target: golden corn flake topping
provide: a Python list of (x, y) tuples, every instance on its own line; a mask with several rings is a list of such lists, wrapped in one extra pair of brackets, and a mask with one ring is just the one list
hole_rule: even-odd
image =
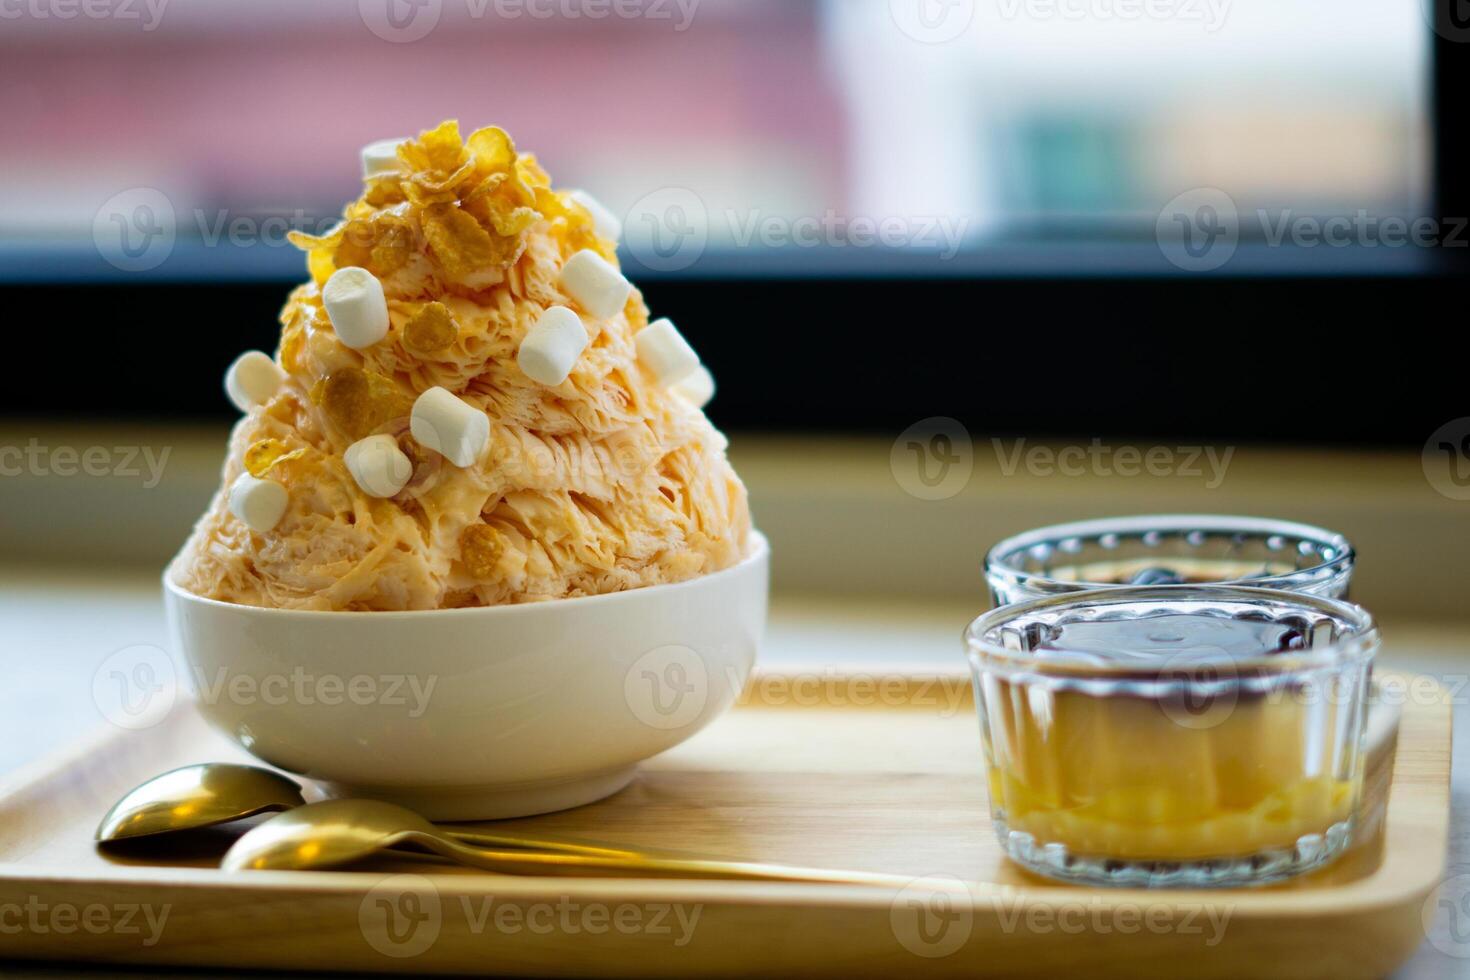
[(412, 409), (412, 399), (398, 388), (390, 378), (355, 367), (348, 367), (333, 372), (313, 386), (310, 393), (313, 401), (320, 406), (328, 419), (353, 442), (374, 433), (391, 421), (407, 416)]
[(293, 232), (291, 241), (308, 251), (308, 266), (319, 287), (339, 268), (358, 265), (383, 280), (402, 269), (422, 250), (430, 257), (444, 280), (473, 289), (484, 288), (519, 258), (525, 247), (524, 233), (538, 221), (545, 220), (575, 248), (593, 248), (611, 258), (611, 247), (597, 238), (587, 211), (551, 188), (549, 178), (530, 154), (518, 154), (510, 137), (500, 127), (481, 128), (462, 140), (457, 122), (450, 120), (398, 146), (400, 171), (371, 178), (364, 196), (347, 207), (342, 224), (323, 237)]
[(461, 561), (470, 575), (478, 579), (489, 579), (493, 577), (505, 549), (505, 540), (499, 531), (485, 523), (475, 523), (464, 528), (459, 537)]
[(423, 356), (430, 356), (443, 351), (453, 345), (458, 336), (458, 328), (445, 305), (436, 301), (425, 304), (406, 324), (403, 331), (403, 345), (412, 353)]
[(303, 457), (307, 453), (304, 448), (289, 450), (285, 443), (275, 438), (266, 438), (253, 443), (246, 450), (243, 461), (246, 469), (252, 476), (262, 480), (275, 467), (279, 464)]

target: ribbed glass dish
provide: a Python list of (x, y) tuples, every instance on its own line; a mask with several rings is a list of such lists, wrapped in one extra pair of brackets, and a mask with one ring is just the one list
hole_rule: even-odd
[(1039, 528), (999, 542), (986, 554), (985, 573), (994, 605), (1091, 588), (1168, 584), (1237, 584), (1302, 592), (1334, 598), (1346, 598), (1356, 555), (1345, 536), (1319, 527), (1279, 520), (1215, 515), (1153, 515), (1104, 519)]
[(1154, 586), (1078, 592), (1003, 606), (978, 618), (966, 632), (996, 833), (1010, 857), (1033, 872), (1071, 882), (1142, 887), (1240, 886), (1276, 881), (1325, 865), (1342, 853), (1351, 841), (1362, 781), (1362, 739), (1371, 664), (1380, 642), (1371, 616), (1351, 603), (1285, 591), (1230, 586)]

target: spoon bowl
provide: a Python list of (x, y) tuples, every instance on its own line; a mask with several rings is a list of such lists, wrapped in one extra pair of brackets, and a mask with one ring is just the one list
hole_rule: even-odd
[[(289, 811), (307, 805), (298, 784), (284, 776), (258, 767), (221, 763), (188, 766), (159, 775), (134, 789), (116, 803), (100, 823), (95, 837), (101, 846), (132, 840), (182, 834), (269, 812)], [(380, 830), (385, 826), (440, 833), (474, 846), (520, 848), (598, 856), (633, 856), (636, 852), (589, 842), (511, 832), (490, 833), (467, 830), (441, 831), (414, 813), (397, 806), (384, 809), (371, 801), (337, 800), (315, 805), (312, 819), (340, 819), (346, 825)], [(282, 833), (293, 822), (283, 821), (276, 825)], [(332, 839), (345, 839), (346, 835), (334, 829)]]
[(160, 775), (129, 792), (110, 809), (97, 828), (95, 839), (103, 844), (205, 828), (264, 813), (287, 810), (306, 805), (299, 786), (290, 779), (266, 769), (238, 764), (212, 763), (182, 767)]
[(416, 834), (439, 835), (440, 831), (416, 813), (395, 805), (369, 800), (332, 800), (280, 814), (243, 835), (225, 856), (220, 867), (227, 871), (256, 870), (299, 870), (333, 867), (354, 862), (406, 841)]

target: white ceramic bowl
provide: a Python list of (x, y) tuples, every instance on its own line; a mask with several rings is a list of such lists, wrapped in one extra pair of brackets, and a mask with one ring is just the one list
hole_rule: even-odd
[(753, 666), (766, 616), (770, 547), (757, 533), (750, 556), (734, 567), (689, 581), (599, 596), (514, 606), (410, 612), (315, 612), (258, 608), (199, 598), (165, 579), (165, 606), (204, 717), (270, 765), (322, 782), (329, 793), (394, 800), (438, 821), (524, 816), (585, 804), (619, 791), (632, 779), (637, 763), (685, 740), (726, 710), (739, 694)]

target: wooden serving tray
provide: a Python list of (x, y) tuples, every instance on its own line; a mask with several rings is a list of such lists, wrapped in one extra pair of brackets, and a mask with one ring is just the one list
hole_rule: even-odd
[(680, 976), (896, 975), (1046, 977), (1081, 968), (1090, 977), (1379, 977), (1389, 972), (1422, 942), (1421, 906), (1440, 878), (1447, 837), (1451, 721), (1447, 698), (1420, 696), (1404, 707), (1396, 745), (1391, 728), (1377, 737), (1369, 764), (1364, 833), (1343, 860), (1317, 874), (1271, 888), (1209, 892), (1092, 890), (1059, 885), (1023, 873), (1004, 858), (989, 826), (976, 722), (965, 677), (759, 676), (734, 711), (688, 743), (646, 764), (634, 785), (611, 799), (579, 809), (500, 825), (713, 856), (893, 873), (916, 879), (909, 888), (596, 878), (523, 878), (488, 875), (408, 857), (341, 872), (224, 874), (212, 866), (237, 832), (221, 830), (123, 858), (100, 854), (91, 841), (99, 817), (124, 791), (172, 766), (246, 758), (184, 706), (151, 730), (109, 734), (0, 788), (0, 956), (138, 964), (547, 975)]

